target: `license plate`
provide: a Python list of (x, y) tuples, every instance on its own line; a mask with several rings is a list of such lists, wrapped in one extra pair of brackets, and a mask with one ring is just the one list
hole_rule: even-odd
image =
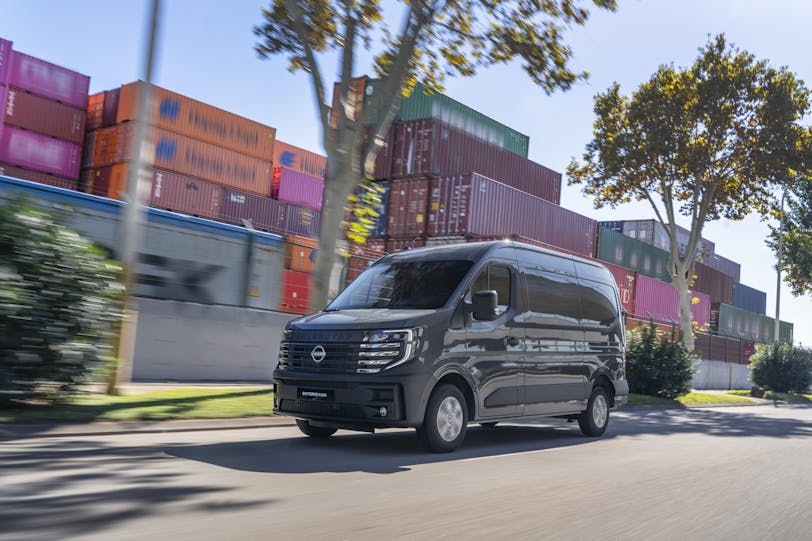
[(301, 399), (318, 400), (326, 400), (330, 401), (334, 400), (334, 391), (330, 390), (308, 389), (299, 389), (297, 397)]

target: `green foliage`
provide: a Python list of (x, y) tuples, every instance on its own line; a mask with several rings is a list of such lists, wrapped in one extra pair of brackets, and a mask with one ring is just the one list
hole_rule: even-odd
[[(798, 181), (788, 195), (788, 207), (785, 211), (782, 245), (781, 266), (782, 270), (785, 274), (785, 280), (795, 295), (812, 294), (812, 180), (804, 179)], [(777, 253), (779, 244), (779, 228), (774, 228), (771, 234), (769, 244)]]
[(350, 241), (363, 244), (371, 234), (380, 216), (380, 211), (382, 204), (383, 187), (367, 178), (361, 182), (356, 192), (348, 198), (348, 205), (347, 236)]
[(21, 199), (0, 209), (0, 403), (31, 399), (58, 399), (111, 364), (109, 343), (119, 318), (119, 298), (121, 290), (117, 283), (121, 268), (105, 260), (101, 252), (73, 231), (57, 224), (51, 216)]
[(756, 351), (751, 358), (750, 371), (753, 382), (757, 385), (765, 389), (782, 393), (790, 392), (801, 393), (806, 392), (812, 384), (812, 350), (792, 345), (788, 343), (767, 345), (758, 345)]
[(692, 376), (694, 372), (694, 355), (684, 347), (679, 339), (674, 340), (669, 337), (657, 335), (657, 327), (651, 323), (639, 327), (629, 332), (627, 337), (626, 360), (626, 372), (631, 392), (663, 398), (672, 399), (685, 394), (691, 390)]
[[(567, 170), (570, 184), (582, 184), (584, 193), (594, 197), (596, 207), (617, 205), (636, 200), (649, 202), (659, 220), (665, 225), (671, 236), (669, 272), (679, 291), (685, 292), (693, 277), (698, 244), (705, 222), (723, 218), (739, 220), (755, 210), (764, 215), (772, 211), (774, 188), (790, 179), (809, 178), (812, 137), (803, 119), (810, 110), (810, 92), (802, 81), (785, 68), (775, 68), (728, 43), (722, 34), (709, 39), (692, 66), (684, 68), (663, 65), (630, 95), (623, 95), (617, 82), (594, 99), (594, 139), (587, 145), (582, 164), (573, 159)], [(689, 218), (691, 235), (688, 245), (681, 256), (675, 232), (678, 213)], [(686, 342), (690, 342), (690, 328), (683, 327)], [(683, 314), (680, 321), (689, 321), (687, 314)]]

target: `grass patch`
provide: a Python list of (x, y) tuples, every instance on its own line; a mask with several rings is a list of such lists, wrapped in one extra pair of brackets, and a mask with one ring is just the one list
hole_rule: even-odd
[(271, 389), (248, 388), (236, 389), (210, 389), (188, 388), (150, 392), (127, 396), (112, 396), (100, 395), (78, 396), (63, 404), (30, 406), (15, 408), (0, 408), (0, 422), (41, 421), (143, 420), (226, 418), (273, 415), (273, 394)]
[(627, 405), (630, 406), (679, 406), (678, 401), (667, 399), (640, 394), (630, 393)]
[[(812, 394), (783, 393), (772, 391), (765, 391), (763, 398), (773, 400), (803, 404), (808, 404), (812, 403)], [(739, 396), (751, 396), (751, 392), (747, 390), (735, 390), (733, 391), (728, 391), (728, 394)]]
[(752, 402), (747, 398), (740, 396), (735, 396), (724, 393), (713, 393), (691, 392), (676, 398), (677, 402), (684, 405), (719, 404), (751, 404)]

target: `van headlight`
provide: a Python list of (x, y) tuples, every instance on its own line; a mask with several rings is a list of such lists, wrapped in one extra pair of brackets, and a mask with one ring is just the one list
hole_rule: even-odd
[(395, 367), (416, 357), (422, 346), (423, 327), (411, 328), (413, 329), (377, 330), (367, 331), (360, 345), (358, 365), (358, 373), (371, 374)]

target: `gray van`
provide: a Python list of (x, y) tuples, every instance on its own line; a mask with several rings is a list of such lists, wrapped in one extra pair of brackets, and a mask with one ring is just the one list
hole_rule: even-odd
[(607, 428), (610, 408), (627, 402), (628, 386), (625, 375), (623, 320), (615, 281), (609, 271), (599, 263), (516, 242), (498, 241), (437, 246), (397, 252), (379, 259), (342, 292), (321, 312), (292, 321), (284, 332), (278, 365), (273, 374), (275, 413), (294, 417), (302, 432), (317, 439), (331, 436), (338, 428), (374, 432), (375, 428), (414, 427), (429, 451), (451, 452), (461, 444), (470, 421), (486, 426), (529, 417), (550, 416), (576, 420), (585, 436), (600, 436)]

